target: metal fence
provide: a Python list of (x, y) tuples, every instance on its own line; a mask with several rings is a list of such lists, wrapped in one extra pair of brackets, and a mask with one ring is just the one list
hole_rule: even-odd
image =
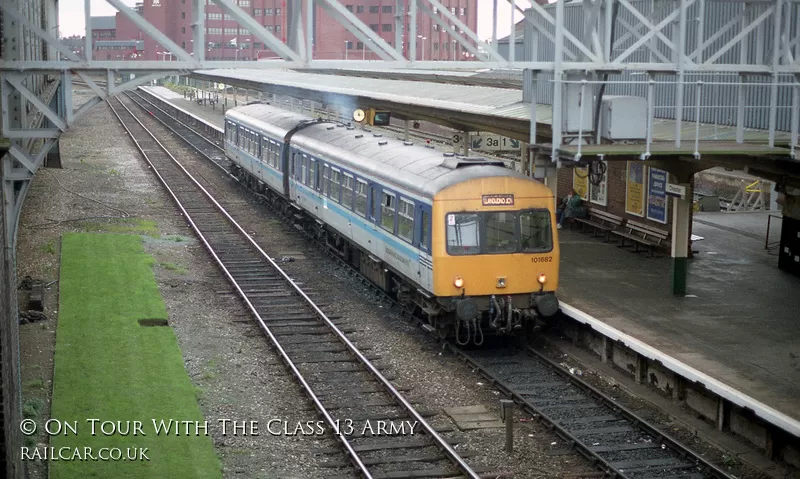
[[(686, 73), (685, 75), (684, 103), (683, 120), (696, 121), (697, 89), (691, 85), (702, 81), (700, 109), (700, 121), (709, 124), (736, 125), (740, 87), (743, 91), (745, 108), (744, 128), (769, 129), (770, 85), (771, 77), (760, 75), (741, 76), (737, 73)], [(686, 54), (697, 62), (707, 61), (742, 30), (738, 26), (718, 34), (733, 22), (748, 25), (765, 12), (769, 5), (706, 0), (703, 9), (703, 21), (699, 20), (701, 6), (697, 2), (687, 9)], [(745, 63), (762, 64), (771, 62), (773, 45), (773, 22), (768, 19), (745, 36), (743, 42), (732, 47), (716, 59), (716, 63), (735, 64)], [(525, 56), (532, 61), (553, 61), (555, 46), (551, 38), (555, 38), (555, 27), (542, 19), (532, 10), (527, 10), (525, 16), (536, 24), (536, 28), (526, 21), (525, 40)], [(655, 74), (654, 79), (657, 83), (654, 90), (655, 118), (675, 119), (677, 75)], [(621, 83), (608, 84), (605, 95), (647, 96), (647, 77), (645, 72), (626, 72), (619, 74), (610, 74), (608, 80)], [(776, 131), (791, 131), (792, 90), (793, 76), (780, 74), (777, 101)], [(641, 23), (630, 11), (620, 6), (615, 24), (613, 58), (624, 52), (639, 39), (628, 33), (628, 26), (635, 28)], [(655, 37), (647, 42), (658, 52), (654, 53), (645, 45), (640, 46), (624, 61), (634, 63), (657, 62), (674, 62), (674, 52), (659, 38)], [(670, 0), (631, 0), (631, 4), (656, 25), (676, 9), (675, 2)], [(585, 20), (583, 6), (578, 4), (565, 4), (565, 28), (580, 41), (584, 41)], [(553, 104), (553, 73), (539, 73), (536, 91), (537, 103)], [(786, 5), (782, 22), (791, 33), (790, 38), (795, 38), (798, 30), (800, 5), (792, 2)], [(582, 54), (570, 42), (564, 41), (565, 60), (574, 57), (580, 59)], [(677, 23), (669, 23), (661, 31), (669, 39), (676, 38)], [(699, 35), (702, 35), (706, 44), (701, 54), (697, 54)], [(544, 7), (555, 18), (555, 4)], [(744, 11), (744, 17), (740, 21), (735, 18)], [(800, 49), (794, 45), (795, 59)], [(527, 90), (526, 101), (531, 97)]]

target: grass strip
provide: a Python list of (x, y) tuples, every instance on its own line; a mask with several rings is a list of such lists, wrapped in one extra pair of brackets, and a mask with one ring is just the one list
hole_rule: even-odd
[[(102, 448), (120, 448), (122, 460), (59, 460), (51, 462), (50, 475), (53, 479), (96, 477), (159, 478), (185, 477), (200, 478), (221, 478), (220, 463), (214, 451), (211, 437), (191, 427), (188, 436), (183, 426), (176, 436), (174, 425), (170, 434), (156, 434), (153, 422), (175, 420), (205, 423), (196, 401), (196, 392), (186, 373), (175, 335), (169, 326), (141, 326), (139, 320), (166, 320), (167, 312), (152, 271), (153, 258), (144, 252), (141, 237), (132, 235), (72, 233), (63, 235), (60, 286), (60, 301), (55, 358), (52, 418), (76, 426), (77, 433), (59, 434), (50, 439), (57, 455), (62, 447), (76, 448), (81, 452), (90, 447), (96, 456)], [(120, 427), (111, 435), (103, 434), (101, 421), (119, 422)], [(138, 455), (141, 448), (147, 448), (147, 461)], [(141, 422), (141, 432), (135, 435), (135, 421)], [(94, 435), (89, 419), (96, 419)], [(163, 324), (163, 321), (145, 321), (149, 324)], [(136, 460), (128, 460), (132, 449)], [(209, 435), (214, 425), (208, 424)]]

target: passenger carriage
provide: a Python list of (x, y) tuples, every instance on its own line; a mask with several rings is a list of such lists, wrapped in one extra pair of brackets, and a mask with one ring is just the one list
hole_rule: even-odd
[(392, 294), (405, 308), (423, 311), (443, 336), (455, 334), (460, 343), (482, 342), (484, 330), (496, 334), (512, 334), (542, 318), (554, 315), (559, 308), (555, 295), (558, 283), (559, 250), (556, 238), (553, 194), (549, 188), (502, 165), (482, 158), (464, 158), (346, 126), (316, 120), (264, 104), (252, 104), (226, 112), (226, 151), (234, 173), (249, 187), (267, 195), (307, 229), (326, 239), (328, 245), (380, 288)]

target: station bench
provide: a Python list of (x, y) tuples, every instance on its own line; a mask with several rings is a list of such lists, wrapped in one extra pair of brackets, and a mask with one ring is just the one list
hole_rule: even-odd
[(640, 245), (648, 247), (651, 256), (653, 256), (655, 248), (666, 246), (669, 242), (671, 232), (650, 226), (646, 224), (631, 220), (628, 220), (622, 229), (618, 231), (612, 231), (612, 233), (620, 237), (621, 241), (620, 247), (624, 247), (626, 239), (631, 240), (637, 253)]
[(570, 218), (573, 220), (581, 225), (581, 226), (586, 225), (593, 228), (593, 236), (598, 232), (605, 233), (606, 241), (610, 241), (610, 234), (623, 226), (625, 219), (619, 216), (609, 213), (605, 211), (589, 207), (588, 210), (588, 218)]

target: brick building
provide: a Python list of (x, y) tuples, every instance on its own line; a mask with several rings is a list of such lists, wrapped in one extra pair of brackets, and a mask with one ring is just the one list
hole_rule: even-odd
[(637, 221), (659, 229), (670, 231), (672, 223), (672, 200), (665, 192), (666, 184), (671, 182), (669, 173), (640, 161), (609, 161), (596, 163), (605, 165), (605, 171), (597, 171), (591, 176), (587, 168), (564, 168), (559, 170), (558, 177), (557, 193), (562, 199), (573, 187), (586, 202), (587, 206), (600, 209), (627, 219)]
[[(271, 51), (210, 0), (206, 0), (205, 13), (205, 57), (210, 60), (245, 61), (277, 57)], [(313, 51), (315, 59), (377, 59), (379, 58), (321, 8), (315, 10)], [(191, 25), (192, 12), (190, 0), (147, 0), (136, 5), (135, 10), (174, 42), (189, 52), (194, 52)], [(122, 41), (138, 40), (143, 42), (142, 60), (169, 60), (175, 58), (166, 48), (144, 34), (122, 14), (117, 13), (115, 17), (92, 17), (93, 39), (105, 41), (115, 40)], [(417, 38), (417, 58), (428, 60), (468, 59), (468, 54), (450, 35), (424, 14), (418, 13)], [(395, 0), (344, 0), (345, 6), (393, 47), (395, 40)], [(287, 8), (284, 0), (238, 0), (238, 5), (280, 40), (285, 42), (287, 30)], [(445, 4), (452, 14), (474, 31), (477, 27), (477, 0), (445, 0)], [(403, 52), (407, 54), (408, 16), (400, 12), (403, 17)]]

